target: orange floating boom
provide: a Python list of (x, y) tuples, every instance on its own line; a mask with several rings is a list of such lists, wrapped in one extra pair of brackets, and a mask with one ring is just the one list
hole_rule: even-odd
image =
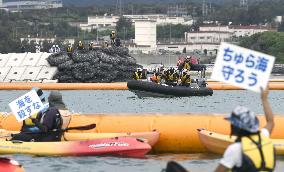
[(44, 90), (128, 90), (126, 82), (119, 82), (115, 83), (1, 83), (0, 86), (0, 90), (29, 90), (33, 87), (39, 87)]
[[(243, 88), (238, 87), (223, 83), (208, 83), (208, 87), (214, 90), (243, 90)], [(279, 83), (275, 82), (277, 83), (270, 82), (269, 85), (270, 90), (284, 90), (284, 83)]]
[[(0, 86), (0, 90), (29, 90), (33, 87), (39, 87), (43, 89), (44, 90), (128, 90), (126, 82), (118, 82), (116, 83), (1, 83)], [(207, 86), (211, 88), (214, 90), (239, 90), (242, 89), (231, 85), (219, 82), (209, 82)], [(271, 90), (284, 90), (284, 82), (270, 82), (269, 86)]]
[[(160, 138), (157, 144), (153, 148), (154, 152), (159, 153), (194, 153), (205, 152), (206, 150), (199, 140), (197, 129), (202, 128), (222, 134), (229, 134), (230, 130), (229, 122), (224, 120), (224, 115), (221, 114), (197, 113), (192, 114), (188, 113), (172, 113), (168, 114), (154, 113), (142, 113), (138, 114), (134, 113), (124, 114), (126, 113), (116, 113), (112, 114), (99, 114), (77, 115), (73, 115), (70, 122), (69, 127), (80, 126), (86, 125), (91, 123), (95, 123), (98, 125), (95, 129), (83, 131), (77, 131), (73, 130), (69, 132), (143, 132), (157, 130), (160, 134)], [(17, 122), (13, 115), (9, 116), (0, 118), (0, 128), (8, 130), (19, 130), (22, 124)], [(272, 138), (279, 139), (284, 139), (284, 116), (276, 115), (275, 118), (275, 127), (271, 136)], [(264, 115), (260, 116), (259, 117), (262, 128), (264, 125)]]

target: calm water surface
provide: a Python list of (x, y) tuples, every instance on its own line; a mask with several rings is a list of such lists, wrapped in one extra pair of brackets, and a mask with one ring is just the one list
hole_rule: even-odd
[[(134, 93), (127, 91), (62, 91), (64, 101), (71, 111), (85, 113), (126, 113), (155, 112), (159, 113), (164, 112), (199, 112), (222, 113), (228, 113), (237, 105), (244, 105), (248, 106), (257, 113), (263, 113), (262, 107), (258, 94), (247, 91), (214, 91), (213, 96), (203, 97), (167, 98), (147, 98), (139, 99)], [(86, 172), (135, 172), (152, 171), (160, 172), (166, 165), (167, 161), (171, 160), (175, 160), (179, 162), (191, 171), (202, 172), (212, 171), (217, 166), (220, 156), (208, 154), (171, 154), (169, 155), (149, 155), (144, 159), (105, 157), (34, 157), (22, 155), (16, 155), (10, 156), (22, 163), (28, 172), (48, 172), (53, 171), (62, 172), (66, 171), (71, 172), (83, 171)], [(269, 99), (274, 112), (278, 114), (284, 114), (284, 91), (271, 91)], [(1, 111), (9, 111), (8, 103), (27, 91), (0, 91), (0, 107)], [(276, 172), (284, 171), (284, 157), (278, 157)]]

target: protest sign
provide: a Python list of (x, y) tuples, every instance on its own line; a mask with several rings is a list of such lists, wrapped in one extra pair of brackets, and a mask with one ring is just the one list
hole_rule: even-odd
[(31, 91), (20, 97), (10, 103), (9, 102), (9, 106), (15, 116), (18, 121), (19, 122), (20, 122), (26, 119), (32, 115), (39, 112), (40, 111), (45, 107), (42, 103), (35, 90), (31, 90)]
[(226, 43), (221, 43), (213, 70), (211, 78), (215, 80), (224, 82), (239, 87), (257, 92), (260, 92), (260, 88), (266, 88), (274, 63), (275, 57), (255, 51), (230, 44)]

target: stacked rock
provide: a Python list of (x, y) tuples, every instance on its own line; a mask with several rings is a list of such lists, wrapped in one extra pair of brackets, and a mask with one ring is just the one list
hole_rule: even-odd
[(93, 50), (78, 50), (73, 53), (72, 57), (70, 57), (64, 52), (57, 53), (52, 55), (48, 57), (48, 61), (51, 66), (58, 66), (58, 71), (56, 75), (55, 75), (53, 79), (58, 79), (58, 81), (63, 83), (92, 82), (120, 82), (128, 80), (132, 78), (132, 74), (137, 70), (135, 69), (142, 66), (136, 64), (136, 60), (130, 56), (127, 48), (117, 47), (110, 47), (108, 48), (97, 48)]

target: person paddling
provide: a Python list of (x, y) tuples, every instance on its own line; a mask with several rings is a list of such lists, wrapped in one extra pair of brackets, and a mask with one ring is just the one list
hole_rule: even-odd
[[(11, 140), (30, 141), (40, 142), (53, 141), (60, 141), (61, 139), (62, 134), (61, 130), (63, 121), (61, 115), (61, 114), (57, 107), (58, 103), (52, 101), (53, 99), (57, 100), (58, 99), (54, 98), (54, 93), (51, 93), (47, 101), (47, 95), (43, 93), (43, 91), (39, 88), (33, 88), (36, 92), (37, 94), (40, 98), (42, 102), (47, 108), (33, 115), (29, 118), (25, 120), (24, 119), (23, 125), (19, 134), (13, 134)], [(46, 104), (50, 101), (48, 107)]]
[(225, 119), (231, 122), (231, 135), (237, 136), (236, 142), (228, 147), (225, 152), (215, 172), (225, 172), (229, 171), (238, 172), (242, 172), (273, 171), (275, 167), (275, 152), (274, 147), (269, 137), (273, 130), (274, 126), (274, 116), (268, 101), (268, 89), (264, 90), (262, 88), (261, 97), (262, 103), (266, 120), (266, 124), (264, 128), (259, 131), (259, 121), (255, 114), (247, 108), (239, 106), (235, 108), (231, 114)]

